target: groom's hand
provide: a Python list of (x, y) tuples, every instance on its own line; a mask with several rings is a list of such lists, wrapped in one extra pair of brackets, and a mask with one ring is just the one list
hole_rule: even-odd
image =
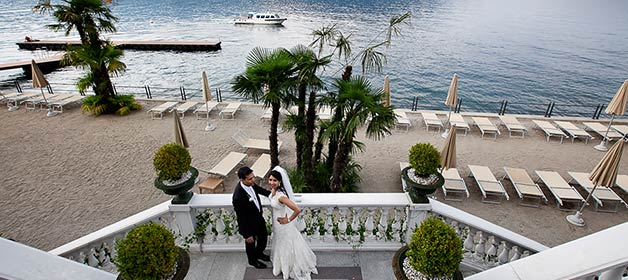
[(246, 238), (245, 242), (250, 244), (253, 243), (254, 243), (254, 239), (253, 236), (249, 236), (251, 237)]

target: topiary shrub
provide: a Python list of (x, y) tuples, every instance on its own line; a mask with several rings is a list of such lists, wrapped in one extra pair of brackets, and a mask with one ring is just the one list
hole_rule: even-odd
[(153, 164), (155, 169), (158, 173), (158, 178), (161, 180), (176, 180), (181, 178), (183, 174), (190, 169), (191, 157), (187, 149), (185, 149), (181, 144), (171, 143), (162, 146), (156, 153), (153, 159)]
[(449, 277), (453, 276), (463, 258), (463, 253), (462, 242), (451, 227), (439, 219), (434, 217), (428, 217), (422, 223), (414, 232), (408, 245), (408, 250), (405, 255), (409, 258), (411, 264), (416, 270), (429, 277)]
[(164, 279), (175, 273), (175, 265), (179, 256), (178, 249), (174, 242), (174, 235), (162, 225), (151, 222), (139, 226), (130, 231), (125, 238), (117, 242), (115, 246), (117, 253), (114, 262), (120, 275), (119, 279)]
[(428, 143), (419, 143), (411, 147), (409, 151), (409, 162), (412, 167), (415, 171), (415, 175), (422, 177), (427, 177), (432, 174), (436, 174), (440, 165), (440, 154), (438, 150), (432, 145)]

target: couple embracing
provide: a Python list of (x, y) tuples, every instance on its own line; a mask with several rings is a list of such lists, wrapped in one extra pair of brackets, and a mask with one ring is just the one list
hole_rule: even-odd
[[(268, 183), (271, 190), (266, 190), (255, 183), (255, 177), (252, 170), (248, 167), (243, 167), (238, 170), (238, 177), (240, 181), (234, 191), (232, 201), (237, 217), (239, 232), (244, 238), (247, 257), (249, 264), (257, 268), (266, 268), (267, 266), (263, 261), (268, 262), (272, 260), (274, 276), (283, 273), (283, 279), (311, 279), (310, 274), (313, 273), (317, 274), (316, 263), (316, 257), (295, 225), (296, 219), (301, 210), (292, 200), (294, 196), (287, 172), (283, 168), (276, 166), (269, 175)], [(270, 200), (270, 205), (272, 209), (272, 227), (273, 245), (271, 251), (272, 258), (264, 253), (267, 243), (268, 234), (266, 228), (266, 223), (262, 214), (264, 210), (258, 195), (267, 196)]]

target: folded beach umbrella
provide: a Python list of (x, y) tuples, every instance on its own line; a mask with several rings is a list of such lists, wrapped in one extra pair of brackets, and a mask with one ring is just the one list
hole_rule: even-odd
[(567, 216), (567, 220), (571, 223), (578, 226), (584, 226), (585, 222), (582, 218), (582, 212), (587, 202), (598, 186), (605, 186), (610, 188), (615, 185), (624, 145), (626, 140), (625, 139), (621, 139), (614, 145), (608, 151), (592, 171), (589, 176), (589, 178), (594, 185), (593, 189), (589, 193), (583, 204), (576, 214)]
[(607, 128), (605, 135), (600, 144), (594, 147), (596, 149), (602, 151), (607, 151), (608, 149), (606, 146), (606, 139), (608, 132), (611, 128), (615, 116), (624, 114), (626, 110), (627, 103), (628, 97), (628, 80), (626, 80), (619, 89), (616, 93), (611, 101), (605, 111), (607, 114), (611, 114), (611, 119)]
[(175, 143), (179, 144), (187, 148), (189, 147), (187, 140), (187, 139), (183, 130), (183, 127), (180, 120), (179, 114), (176, 112), (172, 115), (174, 115), (174, 125)]
[(202, 73), (202, 87), (203, 99), (206, 105), (207, 113), (207, 125), (205, 129), (207, 131), (212, 131), (216, 128), (210, 123), (209, 118), (209, 106), (208, 102), (212, 99), (211, 91), (209, 87), (209, 84), (206, 73), (204, 70)]
[[(453, 77), (450, 84), (447, 96), (445, 100), (445, 104), (450, 108), (447, 121), (448, 125), (450, 122), (451, 111), (456, 105), (458, 97), (458, 77), (456, 73), (454, 73)], [(441, 135), (444, 139), (446, 137), (449, 129), (448, 127), (443, 134)]]
[(384, 79), (384, 83), (383, 90), (385, 94), (385, 98), (384, 103), (385, 106), (390, 106), (391, 102), (391, 96), (390, 85), (390, 81), (388, 76), (387, 75)]
[(35, 88), (40, 88), (42, 96), (45, 101), (47, 101), (43, 91), (43, 88), (49, 85), (42, 72), (34, 60), (31, 60), (31, 70), (32, 74), (33, 86)]
[(445, 144), (441, 153), (441, 164), (442, 170), (446, 170), (450, 168), (456, 168), (456, 130), (455, 126), (452, 126), (445, 141)]

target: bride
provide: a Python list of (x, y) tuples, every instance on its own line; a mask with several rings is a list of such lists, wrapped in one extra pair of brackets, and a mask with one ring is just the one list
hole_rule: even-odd
[(270, 172), (269, 179), (269, 184), (271, 189), (270, 204), (272, 208), (273, 217), (272, 232), (273, 244), (271, 250), (274, 276), (278, 276), (282, 272), (284, 280), (289, 278), (298, 279), (311, 279), (310, 273), (318, 274), (316, 267), (316, 256), (306, 242), (297, 228), (294, 221), (302, 210), (290, 199), (294, 197), (287, 173), (283, 168), (277, 166)]

